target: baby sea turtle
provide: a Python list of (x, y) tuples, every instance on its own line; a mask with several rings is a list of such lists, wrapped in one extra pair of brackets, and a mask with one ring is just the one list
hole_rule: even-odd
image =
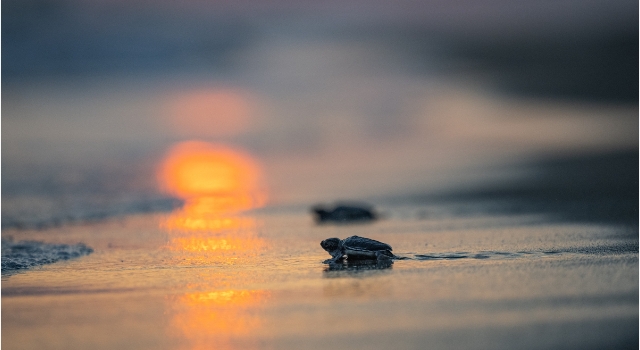
[(365, 259), (381, 261), (388, 261), (399, 258), (392, 253), (392, 246), (372, 239), (356, 236), (352, 236), (342, 240), (335, 238), (331, 238), (323, 240), (320, 245), (325, 250), (332, 256), (332, 259), (328, 259), (323, 262), (326, 264), (333, 264), (338, 262), (346, 255), (348, 260), (352, 260)]
[(340, 222), (369, 221), (376, 219), (376, 216), (370, 207), (362, 205), (352, 205), (340, 204), (331, 209), (324, 206), (318, 205), (313, 207), (311, 211), (315, 214), (316, 222), (329, 222), (327, 221)]

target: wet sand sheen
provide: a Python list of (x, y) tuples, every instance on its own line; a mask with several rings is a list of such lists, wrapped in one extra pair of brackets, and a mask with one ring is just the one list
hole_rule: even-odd
[[(83, 258), (44, 266), (3, 279), (2, 294), (3, 347), (10, 349), (61, 348), (199, 349), (294, 348), (317, 349), (335, 346), (408, 349), (465, 347), (482, 348), (512, 348), (515, 342), (522, 348), (633, 345), (638, 337), (638, 280), (637, 237), (622, 227), (548, 223), (542, 217), (504, 216), (469, 218), (453, 223), (445, 219), (407, 219), (406, 208), (388, 206), (389, 218), (369, 225), (315, 226), (305, 210), (265, 211), (242, 216), (255, 224), (238, 226), (212, 234), (191, 234), (187, 239), (208, 249), (176, 249), (176, 234), (161, 225), (168, 216), (154, 215), (132, 217), (115, 222), (38, 232), (2, 232), (17, 239), (34, 239), (57, 243), (87, 242), (96, 252)], [(328, 257), (319, 246), (320, 240), (332, 236), (344, 237), (354, 234), (371, 237), (393, 245), (396, 255), (440, 257), (426, 260), (400, 260), (387, 269), (348, 269), (333, 272), (320, 262)], [(487, 259), (470, 258), (483, 252), (495, 253)], [(249, 248), (242, 250), (226, 249), (235, 242)], [(447, 259), (465, 252), (466, 258)]]

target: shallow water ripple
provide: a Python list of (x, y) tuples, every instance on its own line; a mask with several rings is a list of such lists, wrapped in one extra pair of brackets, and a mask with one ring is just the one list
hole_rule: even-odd
[(527, 257), (541, 257), (554, 256), (562, 254), (597, 254), (595, 255), (613, 254), (638, 253), (638, 245), (631, 243), (624, 243), (615, 245), (584, 247), (575, 247), (564, 249), (533, 251), (519, 251), (515, 252), (497, 251), (464, 252), (444, 253), (422, 254), (413, 255), (415, 260), (446, 260), (469, 259), (515, 259)]

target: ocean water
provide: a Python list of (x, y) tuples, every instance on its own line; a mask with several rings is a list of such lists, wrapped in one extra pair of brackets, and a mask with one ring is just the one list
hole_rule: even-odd
[[(638, 349), (638, 203), (637, 2), (560, 1), (553, 4), (400, 2), (391, 7), (381, 2), (299, 3), (272, 1), (256, 7), (243, 3), (159, 2), (153, 8), (144, 2), (3, 1), (2, 77), (2, 348), (10, 349), (312, 349), (343, 347), (359, 349)], [(329, 256), (318, 244), (328, 237), (366, 236), (392, 245), (394, 254), (406, 258), (389, 264), (322, 264)], [(356, 200), (372, 206), (380, 219), (358, 224), (315, 224), (310, 210), (314, 205)]]

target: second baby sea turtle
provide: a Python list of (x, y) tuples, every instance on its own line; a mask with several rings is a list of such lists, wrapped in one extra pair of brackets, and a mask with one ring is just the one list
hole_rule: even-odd
[(377, 217), (370, 206), (361, 204), (349, 204), (344, 203), (334, 206), (336, 207), (331, 208), (321, 205), (312, 206), (312, 211), (315, 216), (317, 222), (321, 223), (326, 222), (335, 222), (339, 223), (356, 222), (363, 222), (375, 220)]
[(391, 252), (393, 248), (389, 245), (372, 239), (356, 236), (352, 236), (342, 240), (335, 238), (324, 239), (321, 243), (321, 247), (331, 255), (332, 259), (325, 260), (324, 263), (331, 264), (336, 263), (346, 256), (349, 261), (363, 259), (382, 261), (388, 261), (392, 259), (399, 259)]

